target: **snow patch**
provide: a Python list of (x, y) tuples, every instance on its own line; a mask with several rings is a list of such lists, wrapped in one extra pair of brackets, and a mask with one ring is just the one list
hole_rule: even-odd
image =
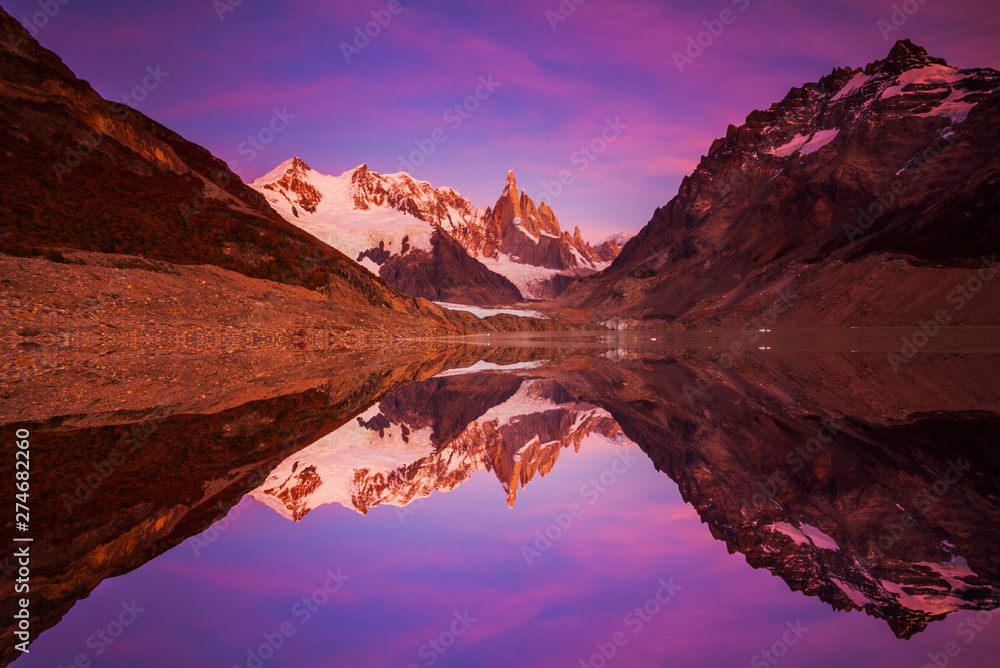
[(967, 75), (963, 74), (956, 68), (940, 65), (931, 65), (926, 67), (909, 70), (900, 74), (892, 85), (883, 91), (882, 98), (892, 97), (904, 93), (904, 88), (913, 84), (928, 85), (936, 85), (940, 87), (951, 86), (965, 79)]
[(523, 309), (496, 307), (484, 307), (460, 304), (456, 304), (443, 302), (435, 302), (438, 306), (451, 310), (469, 312), (479, 318), (484, 318), (495, 315), (504, 314), (528, 318), (535, 318), (548, 319), (548, 316), (538, 311)]
[(602, 244), (613, 241), (620, 247), (624, 246), (627, 242), (636, 235), (630, 233), (624, 232), (620, 233), (614, 234), (609, 236), (601, 242)]
[(850, 584), (846, 583), (839, 579), (831, 576), (830, 579), (838, 588), (848, 596), (855, 605), (863, 607), (867, 604), (871, 603), (870, 599), (864, 594)]
[(950, 117), (954, 123), (960, 123), (965, 121), (972, 108), (976, 106), (977, 102), (964, 102), (963, 100), (969, 95), (969, 91), (964, 91), (952, 90), (948, 98), (939, 103), (937, 107), (928, 112), (917, 114), (917, 116), (924, 117), (938, 116), (943, 117)]
[(839, 133), (839, 128), (836, 128), (827, 130), (816, 132), (811, 135), (804, 135), (798, 134), (785, 144), (775, 148), (770, 151), (772, 155), (779, 157), (787, 157), (792, 155), (797, 152), (801, 151), (803, 155), (808, 155), (814, 153), (834, 140)]
[(830, 143), (839, 135), (839, 128), (816, 132), (807, 144), (802, 147), (801, 151), (803, 155), (808, 155), (814, 153)]
[(540, 243), (540, 238), (527, 230), (521, 225), (522, 219), (517, 217), (512, 220), (517, 229), (528, 238), (532, 240), (536, 244)]
[[(269, 174), (254, 180), (253, 185), (283, 218), (342, 252), (355, 262), (363, 252), (382, 245), (393, 256), (401, 254), (404, 237), (410, 249), (430, 250), (433, 226), (402, 212), (386, 207), (374, 207), (368, 210), (355, 210), (354, 198), (353, 169), (338, 176), (329, 176), (310, 171), (308, 181), (322, 196), (315, 213), (306, 212), (298, 205), (299, 217), (292, 214), (292, 204), (284, 194), (261, 187), (279, 180), (284, 173), (280, 166)], [(378, 276), (379, 268), (375, 263), (369, 262), (362, 265)]]
[(778, 522), (770, 526), (773, 530), (786, 535), (798, 544), (807, 545), (812, 545), (818, 548), (831, 550), (835, 551), (840, 549), (838, 544), (834, 540), (817, 528), (807, 524), (803, 524), (798, 528), (784, 522)]
[(432, 454), (434, 450), (431, 439), (432, 431), (430, 427), (410, 431), (406, 443), (402, 437), (402, 426), (392, 423), (380, 433), (359, 425), (358, 418), (367, 423), (380, 414), (379, 404), (375, 404), (363, 413), (289, 458), (276, 467), (261, 486), (252, 492), (253, 497), (288, 519), (294, 519), (292, 511), (279, 498), (264, 492), (273, 488), (282, 489), (286, 483), (294, 483), (297, 473), (307, 466), (314, 466), (321, 483), (308, 497), (308, 504), (303, 510), (330, 503), (338, 503), (347, 508), (356, 508), (353, 500), (356, 490), (354, 481), (356, 472), (366, 470), (373, 474), (381, 472), (387, 474)]
[(778, 157), (786, 157), (790, 156), (803, 147), (809, 140), (809, 136), (797, 134), (788, 142), (771, 150), (770, 153)]
[(477, 258), (490, 270), (503, 276), (512, 282), (519, 290), (524, 299), (537, 299), (532, 290), (532, 285), (549, 281), (556, 275), (562, 273), (562, 270), (523, 264), (515, 261), (505, 254), (499, 253), (497, 258), (483, 257)]
[(835, 96), (831, 98), (831, 102), (835, 102), (845, 98), (855, 91), (864, 86), (871, 78), (862, 71), (855, 75)]
[(532, 369), (538, 368), (544, 365), (546, 361), (525, 362), (502, 365), (484, 361), (479, 361), (468, 367), (452, 369), (436, 374), (435, 378), (454, 376), (458, 376), (490, 371), (512, 371)]

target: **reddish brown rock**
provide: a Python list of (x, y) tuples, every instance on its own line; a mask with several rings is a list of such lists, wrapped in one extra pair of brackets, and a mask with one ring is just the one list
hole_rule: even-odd
[[(676, 197), (656, 211), (652, 219), (603, 274), (574, 284), (559, 304), (591, 309), (598, 319), (620, 317), (656, 324), (678, 322), (689, 325), (722, 324), (738, 327), (750, 317), (767, 311), (786, 294), (795, 295), (795, 307), (778, 323), (793, 326), (910, 325), (956, 305), (948, 302), (950, 290), (976, 278), (985, 261), (1000, 252), (1000, 186), (994, 177), (1000, 165), (1000, 73), (989, 69), (956, 70), (908, 41), (900, 41), (886, 58), (862, 69), (839, 68), (817, 82), (792, 89), (781, 102), (750, 114), (741, 127), (730, 126), (725, 137), (716, 140), (693, 174), (684, 179)], [(954, 324), (996, 325), (1000, 280), (995, 280), (966, 308), (952, 312)]]

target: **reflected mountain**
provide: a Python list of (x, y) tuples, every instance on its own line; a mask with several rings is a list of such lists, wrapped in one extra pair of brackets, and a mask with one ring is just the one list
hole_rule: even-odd
[[(515, 374), (486, 373), (434, 379), (402, 387), (344, 427), (285, 461), (253, 495), (295, 521), (320, 504), (334, 501), (363, 513), (381, 503), (403, 506), (434, 491), (450, 491), (477, 470), (494, 471), (513, 507), (518, 486), (551, 469), (561, 449), (595, 431), (620, 442), (635, 441), (675, 483), (717, 539), (725, 541), (731, 553), (741, 552), (752, 567), (766, 569), (785, 580), (791, 589), (816, 596), (838, 610), (861, 610), (885, 621), (899, 638), (909, 638), (954, 611), (1000, 607), (1000, 561), (992, 548), (1000, 541), (1000, 459), (995, 446), (1000, 440), (999, 398), (988, 380), (1000, 374), (997, 359), (984, 355), (919, 360), (909, 371), (908, 384), (896, 385), (885, 356), (788, 353), (765, 358), (747, 357), (737, 369), (723, 370), (715, 357), (684, 353), (665, 358), (662, 353), (613, 351), (601, 356), (570, 356)], [(956, 369), (969, 382), (955, 385)]]
[[(392, 359), (379, 350), (332, 354), (326, 353), (279, 358), (289, 379), (287, 393), (278, 392), (271, 374), (246, 383), (231, 393), (203, 394), (208, 383), (201, 372), (210, 379), (229, 358), (220, 358), (217, 364), (190, 365), (188, 375), (169, 392), (149, 393), (145, 378), (121, 375), (120, 393), (139, 396), (141, 410), (106, 411), (106, 401), (92, 402), (97, 412), (50, 416), (51, 406), (41, 402), (34, 407), (36, 419), (6, 424), (4, 434), (23, 427), (31, 430), (32, 459), (45, 464), (32, 468), (32, 534), (46, 538), (31, 544), (33, 638), (57, 623), (78, 600), (87, 596), (102, 580), (127, 573), (203, 531), (222, 518), (290, 455), (335, 431), (383, 396), (408, 383), (428, 379), (447, 370), (485, 363), (494, 367), (527, 364), (558, 353), (552, 351), (438, 345), (398, 346)], [(5, 587), (0, 597), (0, 610), (11, 620), (17, 602), (13, 587)], [(13, 557), (0, 561), (0, 579), (10, 583), (17, 569)], [(17, 656), (11, 643), (0, 652), (0, 664), (5, 665)], [(6, 457), (0, 465), (4, 478), (13, 479), (13, 457)], [(192, 407), (209, 407), (205, 412), (179, 412)], [(6, 524), (5, 533), (13, 536), (12, 516)], [(233, 402), (231, 394), (246, 402)]]
[(954, 611), (992, 609), (1000, 606), (1000, 502), (1000, 397), (993, 379), (1000, 377), (1000, 359), (986, 355), (953, 355), (919, 358), (897, 379), (884, 355), (786, 353), (746, 357), (730, 369), (705, 355), (685, 354), (671, 358), (615, 354), (615, 360), (568, 358), (553, 363), (545, 371), (573, 395), (607, 409), (622, 428), (677, 485), (717, 539), (725, 541), (731, 553), (741, 552), (753, 568), (765, 568), (784, 579), (791, 588), (820, 598), (838, 610), (860, 609), (887, 622), (897, 636), (906, 639)]
[(602, 408), (573, 399), (562, 387), (550, 379), (527, 379), (509, 373), (487, 372), (440, 376), (400, 388), (345, 425), (302, 450), (277, 467), (253, 496), (295, 522), (319, 505), (335, 502), (364, 514), (380, 504), (404, 506), (435, 491), (451, 491), (478, 471), (492, 471), (502, 485), (508, 505), (513, 508), (518, 490), (538, 475), (544, 477), (553, 467), (564, 447), (578, 451), (583, 437), (596, 432), (611, 440), (624, 440), (616, 421)]
[[(405, 506), (436, 491), (451, 491), (479, 470), (493, 473), (512, 508), (520, 489), (548, 473), (565, 450), (579, 451), (582, 438), (595, 433), (624, 446), (634, 441), (677, 486), (714, 535), (755, 568), (763, 568), (838, 610), (861, 610), (886, 622), (898, 637), (908, 638), (956, 610), (990, 610), (1000, 605), (1000, 414), (1000, 358), (983, 354), (918, 355), (897, 377), (884, 354), (781, 352), (747, 355), (727, 366), (709, 352), (548, 350), (455, 345), (408, 348), (403, 356), (356, 352), (318, 356), (299, 369), (293, 392), (276, 396), (272, 382), (242, 387), (240, 396), (260, 398), (215, 412), (178, 414), (174, 403), (132, 413), (74, 414), (8, 425), (32, 430), (34, 457), (47, 463), (33, 475), (33, 490), (46, 504), (33, 509), (33, 532), (47, 537), (33, 546), (34, 629), (48, 629), (103, 580), (133, 570), (219, 521), (248, 493), (295, 522), (320, 505), (335, 502), (364, 514), (378, 505)], [(15, 604), (9, 588), (0, 603), (11, 614)]]

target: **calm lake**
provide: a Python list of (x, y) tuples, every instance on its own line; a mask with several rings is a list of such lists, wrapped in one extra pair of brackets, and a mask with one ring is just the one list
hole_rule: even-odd
[[(149, 398), (149, 413), (61, 416), (3, 427), (31, 429), (33, 468), (33, 625), (38, 636), (27, 654), (3, 654), (19, 667), (335, 666), (550, 667), (769, 666), (852, 667), (995, 667), (1000, 650), (1000, 440), (1000, 338), (995, 330), (952, 330), (917, 338), (918, 330), (828, 330), (808, 332), (631, 332), (626, 334), (489, 337), (427, 350), (427, 360), (389, 360), (379, 369), (323, 352), (329, 373), (323, 381), (210, 414), (177, 413)], [(14, 610), (9, 584), (4, 586), (4, 610)]]

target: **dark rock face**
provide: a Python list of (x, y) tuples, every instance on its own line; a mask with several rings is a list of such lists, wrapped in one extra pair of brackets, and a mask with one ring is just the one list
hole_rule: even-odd
[(594, 248), (595, 257), (602, 262), (611, 262), (621, 253), (621, 247), (616, 239), (609, 239)]
[[(772, 304), (780, 290), (789, 289), (801, 298), (789, 325), (911, 324), (939, 309), (950, 286), (970, 278), (1000, 247), (1000, 186), (994, 176), (1000, 167), (1000, 73), (987, 69), (957, 70), (908, 41), (900, 41), (886, 58), (861, 69), (839, 68), (817, 82), (792, 89), (783, 101), (748, 116), (745, 125), (729, 128), (725, 137), (716, 140), (693, 174), (685, 178), (676, 197), (656, 211), (650, 222), (602, 275), (576, 284), (564, 298), (566, 304), (597, 304), (599, 314), (665, 322), (704, 323), (712, 316), (729, 325)], [(1000, 294), (999, 280), (977, 304), (959, 314), (966, 324), (997, 324), (995, 309), (985, 307)]]
[[(385, 247), (384, 241), (380, 241), (378, 247), (367, 249), (358, 256), (357, 261), (360, 263), (363, 259), (368, 258), (378, 265), (382, 265), (388, 261), (391, 256), (390, 251), (386, 250)], [(402, 254), (405, 254), (405, 249)], [(416, 296), (423, 296), (421, 295), (413, 295)]]
[[(339, 295), (343, 301), (420, 312), (417, 303), (374, 279), (342, 254), (280, 218), (260, 193), (246, 186), (224, 161), (129, 107), (102, 99), (86, 82), (77, 78), (56, 55), (40, 46), (16, 20), (0, 9), (0, 142), (0, 180), (5, 195), (0, 199), (0, 252), (15, 255), (59, 254), (53, 247), (135, 255), (180, 264), (211, 264), (255, 278), (273, 280)], [(290, 177), (289, 186), (302, 189), (301, 207), (307, 209), (311, 203), (309, 190)]]
[(451, 303), (485, 305), (516, 304), (523, 299), (516, 286), (504, 277), (489, 270), (481, 263), (469, 256), (465, 249), (439, 227), (431, 237), (433, 251), (412, 250), (390, 258), (381, 265), (380, 277), (390, 285), (407, 294), (432, 300)]
[[(873, 388), (854, 397), (841, 390), (858, 377), (880, 378), (893, 375), (883, 356), (794, 353), (744, 358), (732, 372), (722, 372), (701, 356), (689, 353), (674, 359), (628, 357), (617, 360), (568, 358), (544, 372), (578, 399), (606, 408), (628, 437), (640, 445), (658, 469), (674, 480), (714, 537), (745, 556), (747, 563), (783, 578), (791, 589), (817, 597), (837, 610), (859, 610), (885, 621), (899, 638), (908, 638), (957, 610), (993, 610), (1000, 606), (1000, 556), (994, 548), (1000, 538), (1000, 488), (997, 481), (999, 427), (998, 394), (990, 379), (998, 371), (995, 356), (985, 355), (921, 361), (908, 387)], [(939, 393), (939, 388), (954, 385), (955, 372), (965, 381), (955, 392)], [(889, 421), (883, 415), (900, 413), (900, 405), (914, 412)]]

